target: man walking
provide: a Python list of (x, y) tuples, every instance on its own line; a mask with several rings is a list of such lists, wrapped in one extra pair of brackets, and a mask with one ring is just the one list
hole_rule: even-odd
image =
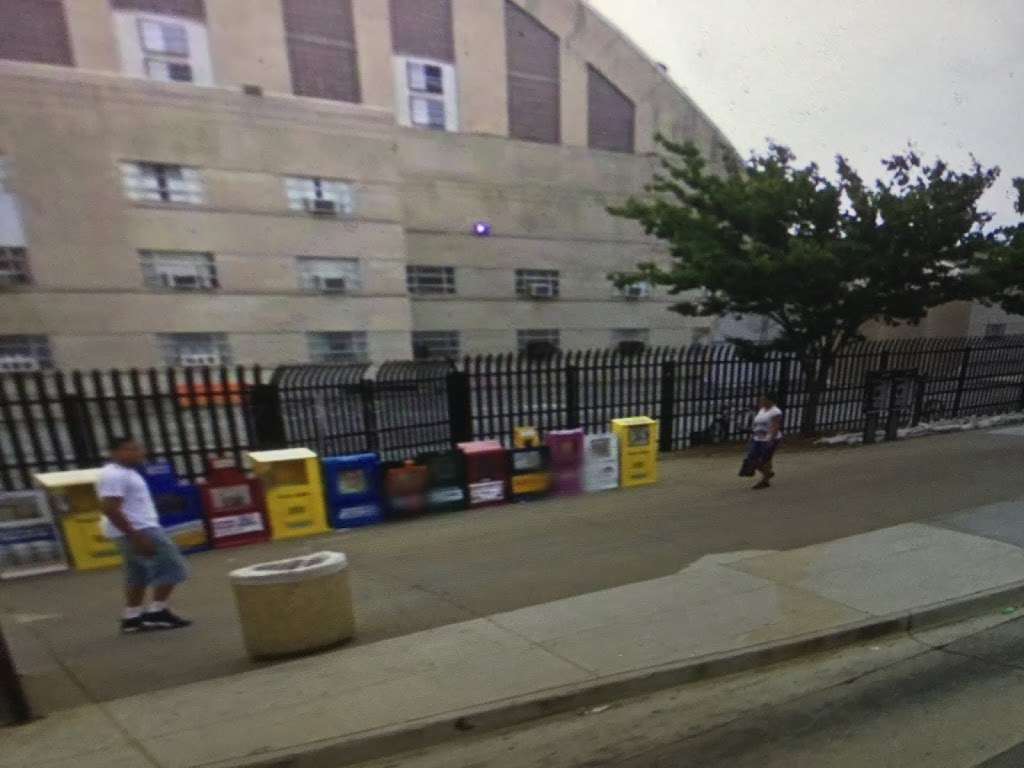
[[(120, 437), (111, 444), (111, 461), (102, 468), (97, 484), (98, 494), (103, 506), (103, 534), (116, 542), (123, 555), (126, 605), (121, 619), (121, 632), (126, 634), (155, 629), (177, 629), (189, 626), (191, 622), (177, 616), (169, 610), (167, 603), (176, 586), (187, 579), (188, 569), (177, 547), (160, 526), (158, 514), (148, 487), (138, 470), (145, 459), (145, 449), (132, 437)], [(146, 609), (142, 608), (148, 587), (153, 588), (153, 600)]]

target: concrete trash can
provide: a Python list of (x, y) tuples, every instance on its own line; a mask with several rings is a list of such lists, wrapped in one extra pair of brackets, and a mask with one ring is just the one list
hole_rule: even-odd
[(306, 653), (336, 645), (352, 637), (354, 633), (354, 618), (346, 555), (335, 552), (322, 552), (284, 560), (255, 565), (233, 571), (230, 575), (246, 648), (252, 657), (258, 659)]

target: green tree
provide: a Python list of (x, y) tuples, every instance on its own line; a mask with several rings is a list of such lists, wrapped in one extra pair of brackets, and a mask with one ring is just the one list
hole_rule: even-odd
[(668, 264), (642, 263), (633, 271), (609, 275), (618, 287), (644, 280), (666, 287), (681, 299), (671, 309), (686, 316), (761, 315), (778, 326), (779, 336), (766, 346), (794, 352), (801, 368), (808, 399), (801, 426), (805, 434), (814, 432), (818, 403), (835, 361), (846, 346), (862, 338), (862, 328), (872, 320), (888, 324), (920, 322), (929, 309), (953, 299), (969, 298), (971, 289), (963, 277), (992, 236), (986, 231), (992, 216), (979, 208), (979, 200), (998, 178), (999, 170), (982, 168), (976, 161), (968, 171), (958, 172), (939, 160), (928, 165), (912, 149), (884, 160), (884, 178), (869, 186), (842, 156), (837, 157), (835, 179), (827, 178), (814, 163), (799, 168), (790, 149), (773, 143), (744, 162), (727, 157), (723, 174), (710, 172), (699, 150), (691, 143), (679, 144), (660, 137), (661, 169), (641, 195), (609, 210), (612, 214), (639, 222), (647, 233), (667, 243), (672, 258)]
[[(974, 276), (975, 282), (974, 293), (986, 304), (997, 304), (1011, 314), (1024, 314), (1024, 221), (1001, 229), (996, 234), (995, 241), (979, 262)], [(1024, 178), (1017, 178), (1013, 181), (1017, 192), (1016, 212), (1024, 216)]]

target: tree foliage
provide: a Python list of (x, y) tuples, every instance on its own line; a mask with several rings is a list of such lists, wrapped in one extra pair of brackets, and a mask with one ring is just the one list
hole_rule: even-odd
[(727, 158), (724, 173), (713, 173), (694, 144), (678, 144), (659, 136), (662, 153), (661, 169), (643, 193), (609, 212), (639, 222), (647, 232), (669, 245), (670, 264), (643, 263), (636, 270), (609, 276), (619, 287), (645, 279), (681, 297), (672, 310), (688, 316), (759, 315), (772, 319), (780, 332), (770, 345), (797, 353), (813, 401), (826, 381), (836, 355), (848, 344), (859, 339), (866, 323), (917, 323), (929, 309), (953, 299), (966, 298), (978, 287), (963, 278), (992, 239), (987, 230), (992, 216), (980, 208), (979, 200), (998, 178), (999, 170), (975, 164), (961, 172), (938, 160), (928, 164), (912, 149), (883, 160), (884, 177), (869, 185), (843, 156), (836, 157), (835, 178), (828, 178), (815, 163), (799, 166), (791, 150), (775, 143), (743, 162)]
[[(1024, 222), (1000, 229), (996, 234), (994, 243), (979, 262), (975, 277), (974, 294), (985, 303), (998, 305), (1011, 314), (1024, 314)], [(1017, 192), (1016, 212), (1024, 216), (1024, 178), (1017, 178), (1013, 181)]]

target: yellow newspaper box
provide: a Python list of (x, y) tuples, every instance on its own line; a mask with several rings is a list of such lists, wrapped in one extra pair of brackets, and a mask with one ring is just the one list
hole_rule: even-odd
[(328, 528), (320, 463), (318, 456), (309, 449), (287, 449), (249, 453), (253, 471), (264, 483), (267, 513), (273, 540), (303, 537), (327, 532)]
[(540, 447), (542, 443), (538, 429), (533, 426), (520, 426), (513, 429), (513, 447), (517, 449), (533, 448)]
[(64, 536), (66, 546), (76, 570), (94, 570), (119, 566), (122, 559), (117, 545), (103, 534), (101, 527), (102, 507), (96, 491), (99, 469), (88, 469), (37, 474), (34, 481), (50, 495)]
[(621, 487), (631, 487), (655, 483), (657, 479), (657, 461), (659, 438), (659, 427), (658, 422), (648, 417), (617, 418), (611, 422), (613, 433), (618, 437), (620, 454)]

